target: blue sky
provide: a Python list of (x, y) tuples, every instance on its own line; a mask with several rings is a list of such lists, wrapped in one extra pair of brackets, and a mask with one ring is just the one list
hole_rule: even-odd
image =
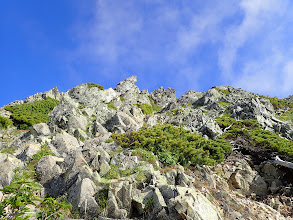
[(115, 87), (118, 82), (131, 75), (138, 75), (138, 88), (152, 91), (161, 86), (174, 88), (178, 97), (188, 90), (205, 91), (214, 86), (227, 85), (266, 95), (277, 96), (281, 98), (293, 94), (293, 2), (289, 0), (208, 0), (204, 1), (172, 0), (167, 1), (155, 0), (111, 0), (83, 1), (79, 0), (23, 1), (1, 1), (0, 16), (0, 26), (1, 30), (0, 41), (0, 72), (1, 76), (0, 97), (0, 107), (15, 100), (20, 100), (30, 95), (48, 90), (55, 86), (63, 92), (81, 83), (90, 82), (101, 84), (106, 88)]

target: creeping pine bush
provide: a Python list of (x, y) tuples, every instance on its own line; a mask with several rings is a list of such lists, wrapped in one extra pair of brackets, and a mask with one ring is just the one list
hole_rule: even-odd
[(13, 126), (12, 122), (8, 118), (0, 116), (0, 128), (4, 128), (5, 129), (10, 126)]
[(212, 165), (224, 161), (225, 155), (232, 151), (229, 143), (223, 139), (207, 140), (200, 135), (191, 132), (180, 127), (176, 127), (168, 124), (158, 125), (152, 127), (144, 126), (138, 131), (133, 131), (128, 133), (112, 134), (112, 137), (118, 145), (126, 148), (139, 149), (141, 148), (152, 152), (157, 155), (159, 160), (166, 165), (177, 163), (184, 165), (197, 165), (195, 164), (204, 165), (202, 164)]
[(244, 140), (248, 141), (249, 144), (253, 146), (267, 148), (280, 153), (285, 154), (293, 158), (293, 141), (285, 139), (279, 136), (279, 134), (264, 130), (259, 124), (256, 119), (245, 120), (241, 121), (234, 121), (236, 120), (231, 118), (225, 117), (216, 119), (220, 127), (223, 128), (230, 126), (234, 122), (235, 122), (223, 135), (222, 137), (228, 139), (233, 139), (241, 136)]
[(49, 112), (53, 110), (55, 106), (57, 106), (60, 102), (57, 100), (50, 98), (46, 99), (48, 100), (35, 101), (32, 103), (26, 103), (18, 105), (11, 106), (7, 106), (6, 105), (5, 110), (12, 112), (11, 118), (12, 117), (15, 124), (19, 129), (27, 129), (31, 126), (35, 124), (44, 122), (45, 123), (49, 121), (50, 119), (48, 115)]

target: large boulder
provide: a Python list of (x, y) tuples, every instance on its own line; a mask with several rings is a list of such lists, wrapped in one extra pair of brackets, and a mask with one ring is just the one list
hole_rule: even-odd
[(58, 177), (62, 172), (61, 168), (60, 167), (57, 163), (57, 162), (61, 162), (65, 159), (55, 157), (50, 155), (49, 155), (40, 159), (36, 166), (36, 170), (37, 178), (39, 179), (40, 183), (44, 185), (45, 184), (50, 181), (55, 177), (57, 176)]
[(94, 197), (96, 191), (95, 189), (96, 187), (92, 180), (88, 179), (89, 178), (84, 178), (74, 186), (68, 191), (68, 198), (71, 203), (73, 206), (73, 210), (79, 211), (82, 216), (86, 216), (93, 217), (97, 216), (99, 211), (99, 206), (95, 200)]
[(256, 118), (259, 123), (259, 124), (263, 126), (265, 130), (273, 131), (282, 133), (283, 135), (284, 136), (289, 138), (289, 139), (293, 137), (293, 130), (289, 123), (284, 122), (275, 118), (275, 112), (273, 106), (268, 99), (265, 98), (255, 97), (254, 98), (244, 99), (238, 101), (234, 104), (229, 107), (229, 109), (232, 113), (232, 117), (236, 118), (247, 119), (251, 119)]
[(30, 131), (32, 135), (36, 136), (34, 137), (43, 136), (49, 136), (51, 133), (49, 127), (46, 123), (38, 123), (40, 124), (35, 124), (29, 128)]
[(92, 106), (96, 105), (101, 101), (99, 93), (101, 91), (100, 88), (99, 88), (95, 86), (92, 87), (91, 85), (87, 83), (83, 83), (83, 84), (77, 86), (67, 91), (65, 95), (63, 96), (68, 96), (76, 102), (80, 104), (81, 105), (87, 105)]
[(214, 205), (204, 196), (200, 193), (197, 193), (194, 189), (185, 187), (177, 187), (177, 190), (179, 195), (178, 196), (174, 198), (169, 200), (168, 208), (169, 208), (170, 215), (176, 216), (180, 216), (181, 218), (179, 219), (189, 219), (200, 220), (205, 219), (214, 220), (218, 220), (222, 219), (219, 213)]
[(222, 95), (214, 88), (211, 88), (199, 99), (192, 104), (196, 107), (203, 106), (208, 109), (213, 109), (219, 107), (218, 103), (217, 102)]
[(53, 143), (58, 152), (61, 156), (66, 157), (66, 156), (70, 151), (75, 150), (79, 147), (79, 144), (76, 138), (69, 134), (65, 132), (61, 133), (63, 134), (58, 133), (53, 141)]
[(27, 161), (31, 160), (36, 153), (38, 153), (41, 149), (41, 145), (39, 144), (30, 144), (26, 146), (25, 147), (22, 152), (18, 155), (17, 154), (17, 158), (23, 161)]
[(100, 98), (102, 102), (106, 103), (110, 103), (110, 102), (118, 97), (118, 93), (114, 90), (111, 88), (104, 90), (100, 90), (98, 94), (99, 94), (99, 98)]
[(22, 161), (11, 155), (5, 154), (0, 153), (0, 188), (1, 188), (10, 184), (14, 175), (14, 169), (18, 167), (23, 167), (24, 165), (22, 162)]
[(257, 195), (263, 196), (268, 194), (268, 187), (266, 183), (262, 177), (255, 171), (254, 171), (246, 161), (242, 159), (243, 160), (238, 160), (234, 165), (237, 167), (230, 177), (230, 179), (235, 188), (239, 190), (242, 194), (247, 195), (251, 195), (249, 194), (254, 193)]
[(53, 132), (57, 132), (59, 127), (60, 128), (72, 134), (78, 129), (81, 129), (85, 131), (87, 128), (88, 123), (87, 118), (83, 115), (81, 110), (77, 108), (77, 106), (73, 103), (68, 103), (62, 102), (61, 104), (57, 106), (49, 113), (49, 117), (51, 118), (50, 122), (48, 124), (50, 128)]
[(117, 203), (115, 195), (110, 191), (109, 190), (108, 197), (108, 216), (113, 219), (126, 219), (127, 214), (128, 214), (127, 210), (123, 209), (124, 208), (119, 208), (119, 207)]
[(137, 130), (143, 125), (138, 124), (132, 117), (127, 114), (123, 112), (118, 112), (105, 124), (109, 131), (122, 133), (124, 132)]

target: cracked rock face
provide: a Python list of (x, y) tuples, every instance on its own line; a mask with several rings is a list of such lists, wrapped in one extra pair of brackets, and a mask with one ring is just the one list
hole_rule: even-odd
[[(226, 157), (225, 162), (212, 166), (183, 167), (179, 165), (164, 166), (158, 159), (148, 163), (149, 155), (137, 154), (127, 148), (123, 149), (115, 143), (111, 137), (112, 132), (121, 133), (137, 131), (145, 124), (152, 126), (167, 123), (198, 133), (208, 139), (214, 139), (226, 132), (216, 123), (216, 118), (226, 114), (236, 119), (256, 119), (264, 129), (279, 133), (285, 138), (293, 138), (292, 124), (277, 119), (276, 112), (270, 100), (252, 93), (226, 86), (214, 87), (205, 92), (197, 92), (190, 90), (177, 99), (174, 89), (161, 87), (149, 93), (146, 89), (141, 91), (136, 85), (137, 77), (132, 76), (118, 83), (116, 87), (103, 90), (98, 87), (90, 87), (87, 82), (60, 94), (57, 88), (31, 96), (22, 101), (16, 101), (9, 105), (13, 105), (51, 98), (59, 99), (60, 103), (49, 114), (51, 122), (35, 124), (27, 131), (18, 131), (14, 128), (0, 129), (0, 150), (9, 150), (13, 153), (0, 153), (0, 189), (10, 184), (17, 168), (21, 171), (45, 145), (56, 156), (48, 155), (40, 158), (35, 165), (36, 179), (44, 189), (48, 196), (59, 198), (64, 197), (72, 204), (74, 213), (81, 219), (164, 219), (168, 220), (205, 219), (290, 219), (293, 215), (292, 205), (293, 201), (292, 187), (288, 183), (292, 182), (292, 171), (288, 168), (277, 166), (265, 156), (257, 157), (258, 152), (252, 150), (244, 140), (234, 138), (231, 143), (243, 147), (242, 151), (235, 151)], [(12, 115), (3, 106), (0, 110), (0, 116), (8, 118)], [(0, 202), (6, 196), (0, 192)], [(292, 96), (286, 100), (292, 101)]]
[(175, 90), (171, 88), (163, 89), (165, 88), (161, 87), (160, 88), (153, 91), (150, 95), (155, 104), (159, 105), (160, 107), (164, 107), (168, 104), (172, 102), (176, 102), (177, 101), (175, 93)]

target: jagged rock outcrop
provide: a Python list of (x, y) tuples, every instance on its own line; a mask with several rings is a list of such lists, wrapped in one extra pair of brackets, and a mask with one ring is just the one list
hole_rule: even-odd
[(184, 106), (192, 105), (194, 103), (204, 95), (204, 93), (202, 92), (196, 92), (192, 90), (188, 90), (190, 91), (185, 92), (178, 100), (179, 103)]
[[(202, 135), (207, 139), (216, 139), (229, 130), (219, 126), (218, 118), (224, 115), (233, 121), (237, 120), (256, 119), (263, 129), (280, 133), (285, 140), (293, 139), (293, 131), (290, 122), (283, 122), (268, 98), (228, 86), (213, 87), (206, 92), (197, 92), (190, 90), (177, 99), (174, 89), (161, 87), (150, 93), (146, 90), (141, 90), (135, 85), (138, 77), (132, 76), (116, 84), (115, 88), (104, 89), (96, 84), (84, 83), (61, 94), (56, 87), (49, 91), (31, 96), (22, 101), (16, 101), (9, 105), (14, 105), (52, 98), (61, 101), (49, 114), (50, 122), (35, 124), (26, 131), (20, 131), (12, 127), (0, 130), (0, 166), (0, 188), (10, 185), (16, 169), (20, 172), (33, 161), (38, 153), (45, 149), (56, 155), (47, 155), (34, 160), (33, 171), (47, 196), (64, 198), (72, 204), (72, 211), (77, 217), (85, 219), (161, 219), (172, 220), (195, 219), (291, 219), (293, 215), (292, 170), (287, 167), (282, 167), (270, 160), (275, 153), (271, 150), (263, 149), (265, 156), (258, 157), (250, 152), (252, 140), (242, 138), (236, 135), (227, 137), (235, 151), (225, 157), (225, 161), (214, 166), (198, 166), (164, 165), (158, 158), (139, 149), (132, 150), (118, 146), (111, 137), (112, 133), (124, 133), (138, 130), (145, 124), (151, 126), (163, 123), (172, 124)], [(11, 118), (11, 113), (2, 107), (0, 113), (2, 117)], [(8, 195), (0, 194), (0, 202)], [(39, 207), (33, 207), (32, 213), (37, 212)], [(171, 153), (168, 157), (177, 156)], [(288, 101), (292, 101), (289, 96)]]
[(177, 101), (176, 95), (175, 94), (175, 90), (171, 88), (163, 89), (165, 88), (161, 87), (160, 88), (153, 91), (150, 95), (155, 104), (159, 105), (160, 107), (164, 107), (170, 103), (173, 103)]
[(31, 103), (35, 101), (45, 100), (49, 98), (54, 98), (52, 99), (60, 100), (61, 96), (57, 88), (58, 87), (54, 87), (54, 88), (46, 92), (42, 93), (38, 93), (34, 95), (28, 97), (23, 101), (26, 103)]

